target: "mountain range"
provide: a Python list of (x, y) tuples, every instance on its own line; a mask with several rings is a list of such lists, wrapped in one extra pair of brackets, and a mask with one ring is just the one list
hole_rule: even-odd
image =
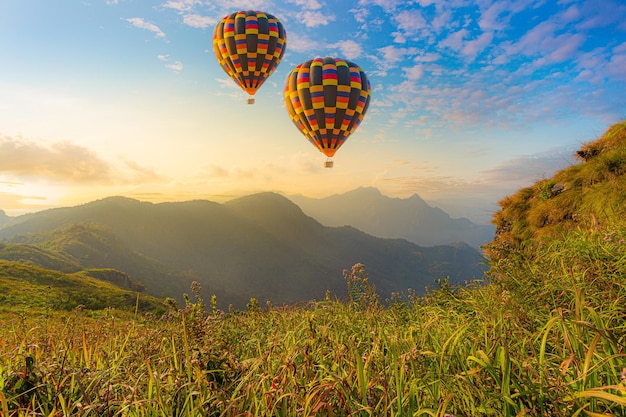
[[(451, 283), (481, 277), (484, 270), (483, 257), (477, 250), (462, 242), (428, 247), (419, 246), (407, 240), (374, 237), (352, 226), (328, 227), (308, 216), (292, 201), (275, 193), (261, 193), (236, 199), (222, 204), (202, 200), (155, 204), (122, 197), (111, 197), (78, 206), (52, 209), (10, 218), (10, 222), (0, 225), (0, 238), (6, 244), (21, 245), (31, 248), (20, 253), (21, 261), (70, 273), (75, 269), (110, 268), (125, 274), (149, 293), (161, 297), (167, 296), (182, 301), (182, 292), (188, 292), (192, 281), (200, 282), (205, 297), (215, 294), (222, 309), (229, 304), (241, 309), (252, 296), (261, 302), (286, 303), (323, 298), (327, 289), (337, 296), (346, 295), (346, 284), (342, 272), (358, 262), (364, 264), (372, 282), (384, 300), (394, 292), (411, 288), (421, 293), (438, 278), (450, 277)], [(42, 254), (42, 251), (62, 255), (57, 266), (42, 261), (55, 256)]]
[(453, 242), (464, 242), (477, 249), (494, 239), (495, 226), (488, 225), (478, 225), (465, 218), (452, 218), (440, 208), (432, 207), (416, 194), (407, 199), (391, 198), (383, 195), (378, 189), (371, 187), (361, 187), (349, 192), (318, 199), (297, 195), (287, 196), (307, 214), (327, 226), (338, 226), (349, 225), (374, 236), (388, 238), (403, 238), (419, 245), (429, 246), (447, 244)]

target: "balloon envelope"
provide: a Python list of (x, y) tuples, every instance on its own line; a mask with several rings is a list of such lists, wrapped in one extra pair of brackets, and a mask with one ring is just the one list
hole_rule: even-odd
[(282, 24), (277, 18), (270, 14), (259, 11), (239, 11), (226, 16), (216, 25), (213, 38), (213, 48), (218, 62), (226, 73), (247, 93), (253, 96), (266, 79), (275, 69), (280, 62), (285, 52), (286, 46), (286, 33)]
[(330, 159), (346, 140), (350, 134), (354, 132), (361, 122), (369, 106), (371, 89), (368, 78), (358, 65), (345, 59), (328, 57), (324, 58), (318, 57), (296, 66), (287, 77), (284, 93), (285, 105), (292, 121), (310, 142)]

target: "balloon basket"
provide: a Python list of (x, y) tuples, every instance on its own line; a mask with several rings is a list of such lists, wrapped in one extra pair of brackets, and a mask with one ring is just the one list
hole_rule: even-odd
[(254, 104), (255, 102), (255, 98), (251, 97), (247, 99), (247, 104)]
[(332, 160), (328, 160), (324, 162), (324, 167), (327, 168), (332, 168), (333, 166), (333, 162)]

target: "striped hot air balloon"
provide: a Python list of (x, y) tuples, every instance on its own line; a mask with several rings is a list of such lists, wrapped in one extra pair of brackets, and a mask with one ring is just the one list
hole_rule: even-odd
[(243, 90), (249, 94), (248, 104), (254, 103), (253, 97), (262, 84), (272, 73), (280, 62), (286, 50), (286, 33), (282, 24), (277, 18), (270, 14), (259, 11), (239, 11), (226, 16), (216, 25), (213, 38), (213, 48), (218, 62), (224, 70)]
[(328, 57), (324, 58), (317, 57), (295, 67), (287, 77), (284, 93), (284, 99), (288, 114), (293, 122), (309, 141), (328, 157), (325, 166), (332, 167), (332, 158), (336, 152), (361, 123), (370, 103), (371, 88), (368, 78), (358, 65), (345, 59)]

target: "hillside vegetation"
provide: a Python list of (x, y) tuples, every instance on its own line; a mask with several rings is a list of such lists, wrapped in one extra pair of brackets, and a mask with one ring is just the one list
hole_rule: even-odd
[[(488, 249), (492, 252), (487, 279), (456, 286), (442, 278), (422, 296), (410, 291), (393, 294), (384, 306), (363, 264), (356, 264), (342, 275), (348, 297), (340, 298), (329, 292), (325, 298), (297, 305), (277, 306), (251, 298), (243, 311), (220, 311), (215, 298), (204, 300), (199, 283), (194, 282), (182, 308), (173, 307), (163, 316), (131, 314), (110, 310), (100, 316), (78, 309), (51, 319), (34, 309), (33, 314), (0, 313), (4, 325), (0, 329), (0, 413), (6, 415), (155, 416), (385, 416), (476, 417), (497, 416), (617, 417), (626, 415), (626, 219), (620, 214), (625, 171), (606, 167), (606, 159), (619, 160), (612, 151), (626, 148), (626, 137), (613, 135), (626, 127), (624, 123), (611, 127), (605, 136), (581, 148), (583, 161), (504, 200), (495, 220), (499, 233)], [(570, 214), (535, 223), (532, 213), (549, 212), (545, 203), (563, 196), (561, 212)], [(594, 181), (583, 180), (582, 171), (599, 173)], [(565, 201), (581, 199), (568, 207)], [(538, 186), (554, 182), (549, 188)]]
[[(131, 290), (126, 290), (103, 279), (98, 279), (93, 276), (102, 275), (102, 271), (82, 271), (76, 274), (67, 274), (18, 262), (0, 260), (0, 311), (21, 311), (26, 314), (43, 310), (62, 310), (69, 311), (78, 307), (90, 310), (100, 310), (108, 308), (113, 308), (125, 310), (154, 311), (164, 311), (163, 302), (153, 297)], [(110, 277), (114, 271), (107, 271)]]
[(496, 231), (494, 240), (488, 247), (488, 254), (495, 259), (502, 258), (515, 251), (521, 251), (528, 255), (537, 250), (541, 238), (547, 236), (557, 237), (576, 229), (599, 229), (604, 225), (609, 225), (626, 218), (626, 120), (610, 127), (603, 136), (582, 146), (576, 155), (582, 162), (557, 172), (552, 178), (542, 180), (529, 187), (522, 189), (500, 202), (501, 210), (495, 214), (493, 221)]

